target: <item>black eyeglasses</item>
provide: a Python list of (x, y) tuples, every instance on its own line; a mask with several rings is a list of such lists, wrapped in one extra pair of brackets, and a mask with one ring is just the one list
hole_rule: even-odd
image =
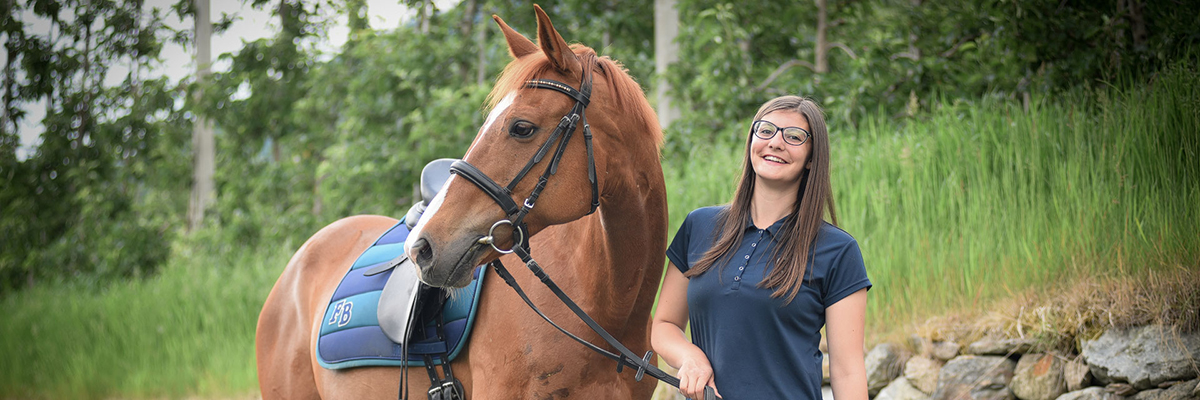
[(799, 146), (805, 143), (812, 135), (806, 130), (799, 127), (791, 127), (781, 128), (768, 121), (762, 120), (753, 121), (752, 127), (752, 131), (755, 136), (764, 140), (770, 140), (778, 132), (782, 131), (784, 143), (794, 146)]

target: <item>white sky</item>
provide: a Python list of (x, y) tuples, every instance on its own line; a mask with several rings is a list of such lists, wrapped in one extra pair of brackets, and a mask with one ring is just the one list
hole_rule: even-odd
[[(238, 17), (227, 31), (213, 35), (211, 41), (211, 57), (215, 62), (220, 54), (238, 51), (244, 43), (275, 35), (279, 28), (279, 20), (271, 15), (271, 8), (277, 6), (275, 1), (268, 2), (262, 10), (257, 10), (239, 0), (211, 0), (210, 19), (216, 23), (224, 12)], [(369, 23), (372, 29), (380, 31), (392, 30), (400, 25), (401, 21), (415, 16), (415, 10), (409, 10), (397, 0), (368, 0)], [(18, 128), (21, 146), (17, 151), (17, 159), (24, 159), (34, 151), (41, 140), (40, 136), (44, 129), (41, 125), (45, 106), (44, 102), (27, 104), (23, 107), (28, 113)], [(176, 44), (166, 43), (160, 55), (163, 60), (162, 69), (154, 74), (164, 74), (173, 81), (178, 81), (194, 72), (194, 48), (185, 49)], [(347, 16), (337, 15), (325, 38), (317, 43), (317, 48), (326, 53), (336, 52), (345, 42), (349, 33)], [(166, 24), (177, 29), (185, 28), (190, 30), (194, 26), (192, 20), (181, 21), (170, 9), (175, 0), (147, 0), (145, 6), (147, 10), (157, 7), (162, 9)], [(29, 10), (23, 10), (22, 18), (29, 32), (44, 34), (49, 32), (49, 21), (36, 19)], [(460, 0), (434, 0), (440, 10), (446, 10), (457, 4)], [(126, 73), (115, 67), (109, 71), (109, 77), (119, 82)], [(0, 64), (7, 62), (7, 51), (0, 51)], [(228, 65), (214, 63), (214, 70), (228, 70)], [(336, 10), (322, 10), (331, 14)]]

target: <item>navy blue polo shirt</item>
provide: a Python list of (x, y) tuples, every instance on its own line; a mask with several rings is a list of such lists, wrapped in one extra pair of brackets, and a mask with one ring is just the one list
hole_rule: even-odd
[[(689, 280), (687, 294), (692, 340), (706, 355), (713, 366), (716, 386), (725, 399), (820, 399), (822, 353), (819, 349), (820, 330), (825, 324), (825, 309), (861, 289), (871, 287), (857, 242), (847, 233), (827, 223), (822, 223), (811, 250), (803, 284), (793, 301), (785, 305), (785, 298), (771, 298), (774, 289), (756, 287), (775, 265), (772, 258), (777, 242), (776, 235), (783, 225), (782, 218), (766, 229), (759, 229), (747, 220), (743, 240), (727, 263), (715, 265), (706, 272)], [(713, 244), (717, 230), (717, 216), (726, 205), (695, 209), (686, 218), (667, 251), (668, 259), (683, 272), (688, 271)]]

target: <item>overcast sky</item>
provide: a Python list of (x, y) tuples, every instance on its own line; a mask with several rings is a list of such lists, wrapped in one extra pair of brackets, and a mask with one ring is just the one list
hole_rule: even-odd
[[(231, 27), (223, 33), (213, 35), (211, 42), (212, 59), (216, 60), (220, 54), (238, 51), (244, 43), (271, 36), (280, 29), (278, 19), (272, 16), (270, 8), (257, 10), (239, 0), (212, 0), (210, 18), (214, 21), (220, 20), (222, 13), (238, 16)], [(374, 30), (390, 30), (399, 26), (400, 22), (414, 16), (416, 12), (401, 5), (398, 0), (368, 0), (369, 23)], [(172, 81), (177, 81), (194, 72), (193, 48), (185, 49), (176, 44), (166, 43), (161, 54), (164, 64), (158, 73), (167, 75)], [(44, 115), (44, 102), (24, 106), (28, 113), (18, 129), (22, 145), (17, 152), (18, 159), (25, 159), (36, 147), (44, 130), (40, 123)], [(345, 43), (349, 31), (346, 15), (337, 15), (335, 21), (317, 47), (327, 52), (334, 52)], [(24, 10), (22, 17), (28, 31), (45, 35), (50, 29), (49, 21), (36, 19), (29, 10)], [(165, 23), (174, 28), (192, 29), (193, 23), (190, 19), (181, 22), (173, 12), (166, 12)], [(159, 8), (168, 11), (175, 0), (146, 0), (146, 9)], [(460, 0), (434, 0), (438, 7), (444, 10), (457, 4)], [(110, 79), (121, 80), (126, 73), (113, 68), (109, 74)], [(0, 51), (0, 66), (7, 60), (6, 51)], [(226, 70), (228, 65), (214, 64), (215, 70)], [(273, 7), (275, 2), (269, 2), (268, 7)]]

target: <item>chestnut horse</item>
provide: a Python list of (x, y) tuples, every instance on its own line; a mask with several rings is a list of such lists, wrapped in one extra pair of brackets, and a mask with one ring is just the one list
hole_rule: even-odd
[[(667, 222), (664, 180), (659, 159), (662, 136), (654, 113), (640, 88), (619, 64), (582, 45), (568, 46), (540, 7), (535, 7), (538, 21), (538, 46), (509, 27), (498, 17), (493, 16), (505, 36), (513, 59), (498, 79), (489, 99), (490, 113), (463, 159), (497, 182), (508, 184), (577, 101), (555, 90), (541, 90), (525, 85), (533, 79), (550, 79), (578, 88), (588, 67), (594, 82), (586, 115), (594, 136), (594, 161), (599, 208), (592, 214), (593, 183), (589, 179), (589, 157), (580, 125), (565, 148), (556, 174), (551, 175), (534, 208), (526, 217), (533, 256), (575, 302), (613, 336), (638, 354), (650, 350), (650, 314), (664, 264)], [(314, 352), (323, 310), (351, 262), (397, 221), (383, 216), (353, 216), (332, 223), (311, 237), (292, 258), (265, 302), (256, 334), (258, 378), (264, 399), (389, 399), (397, 396), (401, 374), (407, 374), (409, 399), (425, 399), (429, 380), (423, 367), (366, 367), (330, 371), (319, 366)], [(489, 268), (474, 329), (465, 351), (451, 364), (469, 399), (649, 399), (657, 383), (652, 378), (636, 382), (630, 369), (618, 374), (617, 364), (561, 334), (538, 316)], [(409, 247), (420, 238), (422, 257), (415, 257), (422, 281), (433, 286), (460, 287), (468, 283), (470, 267), (501, 258), (537, 306), (566, 329), (594, 343), (603, 343), (512, 255), (502, 255), (491, 247), (473, 245), (506, 215), (488, 195), (458, 174), (445, 184), (410, 236)], [(518, 183), (511, 195), (518, 205), (533, 190), (537, 180), (533, 176)], [(549, 160), (549, 156), (533, 169), (535, 176)], [(500, 248), (512, 245), (512, 239), (501, 241)]]

